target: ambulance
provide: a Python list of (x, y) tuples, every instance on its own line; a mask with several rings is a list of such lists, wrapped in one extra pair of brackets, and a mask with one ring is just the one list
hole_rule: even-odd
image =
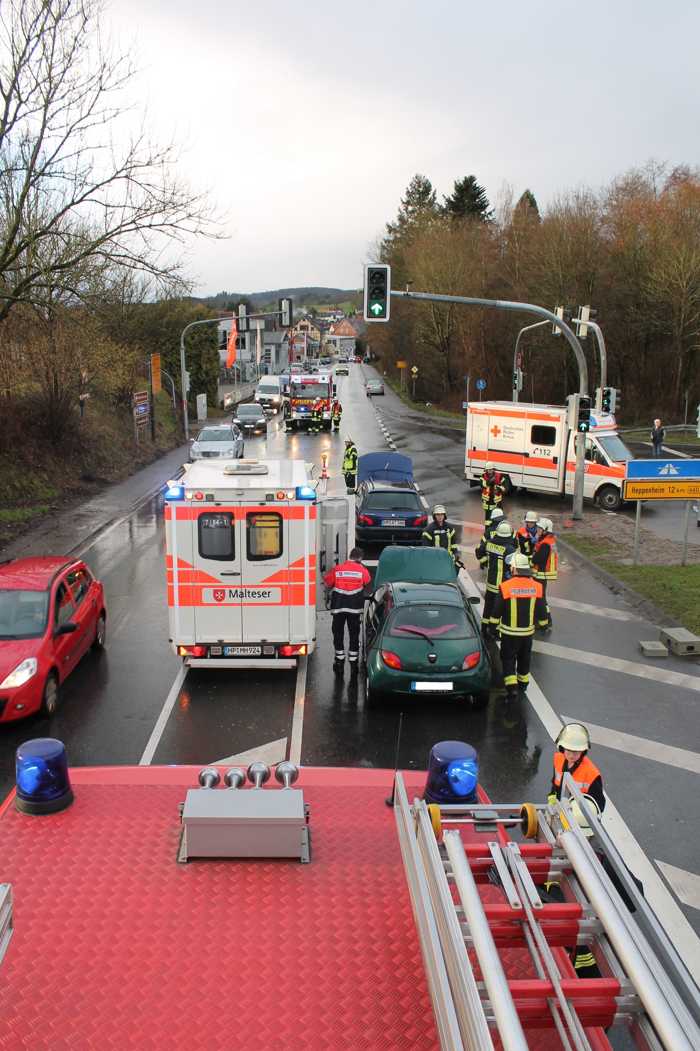
[(317, 514), (316, 489), (303, 460), (198, 461), (190, 465), (182, 478), (169, 482), (165, 492), (166, 561), (170, 640), (174, 652), (191, 668), (287, 668), (295, 666), (298, 657), (312, 653), (316, 640), (316, 582)]
[[(477, 485), (486, 463), (490, 462), (505, 476), (507, 488), (521, 488), (533, 491), (566, 494), (573, 494), (576, 459), (575, 433), (567, 423), (567, 407), (494, 401), (469, 403), (467, 411), (465, 461), (465, 477), (471, 486)], [(614, 416), (592, 410), (589, 430), (585, 437), (585, 469), (584, 496), (597, 502), (602, 509), (613, 511), (621, 506), (626, 461), (634, 458), (618, 434)]]
[(335, 387), (331, 373), (321, 372), (320, 373), (296, 374), (290, 375), (289, 396), (285, 409), (287, 430), (308, 429), (311, 422), (313, 404), (319, 396), (323, 401), (323, 427), (327, 430), (331, 430), (331, 407), (335, 391)]

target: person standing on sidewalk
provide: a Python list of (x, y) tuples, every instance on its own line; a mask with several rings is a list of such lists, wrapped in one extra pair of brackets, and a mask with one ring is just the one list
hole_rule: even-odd
[(665, 432), (660, 419), (655, 419), (653, 422), (653, 427), (650, 435), (653, 448), (653, 454), (654, 458), (658, 458), (663, 455), (663, 451), (662, 447), (665, 440)]
[(351, 670), (356, 669), (359, 655), (360, 620), (364, 606), (364, 593), (371, 580), (368, 570), (361, 562), (362, 552), (358, 547), (352, 549), (347, 560), (333, 567), (324, 574), (324, 585), (331, 590), (332, 631), (334, 648), (334, 670), (342, 673), (345, 658), (344, 637), (345, 627), (347, 623), (349, 640), (348, 656)]

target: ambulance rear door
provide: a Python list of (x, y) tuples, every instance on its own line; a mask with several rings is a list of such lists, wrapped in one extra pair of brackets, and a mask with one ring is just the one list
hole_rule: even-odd
[(242, 566), (241, 585), (243, 642), (254, 645), (262, 641), (288, 643), (290, 638), (290, 620), (291, 588), (289, 568), (290, 532), (290, 516), (294, 510), (288, 503), (276, 502), (272, 504), (249, 505), (242, 508), (241, 527), (241, 546)]
[(483, 470), (484, 463), (488, 460), (487, 450), (488, 446), (488, 415), (486, 411), (474, 407), (470, 404), (468, 408), (465, 457), (465, 477), (479, 477)]
[(210, 509), (191, 508), (195, 513), (192, 522), (193, 571), (191, 593), (195, 616), (195, 642), (202, 643), (240, 644), (242, 640), (241, 568), (245, 542), (242, 532), (238, 508), (224, 506)]
[(488, 435), (488, 460), (494, 463), (497, 470), (509, 476), (511, 483), (515, 486), (522, 486), (523, 466), (525, 455), (525, 434), (528, 421), (525, 414), (514, 411), (512, 415), (509, 411), (492, 409), (489, 416)]
[(561, 492), (566, 458), (564, 454), (566, 438), (566, 426), (564, 416), (552, 414), (545, 416), (532, 416), (526, 419), (525, 448), (522, 485), (526, 488), (535, 491)]

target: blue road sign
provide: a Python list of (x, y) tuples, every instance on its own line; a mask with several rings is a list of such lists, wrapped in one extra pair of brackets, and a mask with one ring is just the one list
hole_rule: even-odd
[(476, 390), (482, 390), (486, 389), (487, 383), (485, 379), (479, 378), (476, 382)]
[(667, 460), (663, 458), (644, 460), (632, 460), (627, 462), (627, 469), (626, 478), (630, 480), (649, 480), (668, 481), (684, 479), (700, 479), (700, 459)]
[(137, 417), (148, 415), (150, 411), (150, 406), (147, 404), (139, 404), (134, 407), (134, 415)]

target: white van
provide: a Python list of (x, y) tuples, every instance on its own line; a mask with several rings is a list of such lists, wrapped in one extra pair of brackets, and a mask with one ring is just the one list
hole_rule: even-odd
[(263, 406), (264, 409), (276, 413), (281, 410), (283, 398), (281, 380), (279, 376), (268, 375), (261, 377), (255, 392), (254, 400)]
[[(466, 432), (465, 477), (473, 487), (477, 484), (486, 462), (492, 462), (498, 471), (505, 476), (507, 486), (534, 491), (573, 494), (576, 458), (575, 447), (576, 433), (569, 428), (566, 407), (505, 402), (475, 402), (468, 405)], [(584, 496), (596, 501), (600, 507), (610, 511), (617, 510), (622, 502), (622, 484), (626, 473), (625, 462), (634, 458), (618, 434), (614, 415), (591, 412), (590, 430), (585, 437)]]

